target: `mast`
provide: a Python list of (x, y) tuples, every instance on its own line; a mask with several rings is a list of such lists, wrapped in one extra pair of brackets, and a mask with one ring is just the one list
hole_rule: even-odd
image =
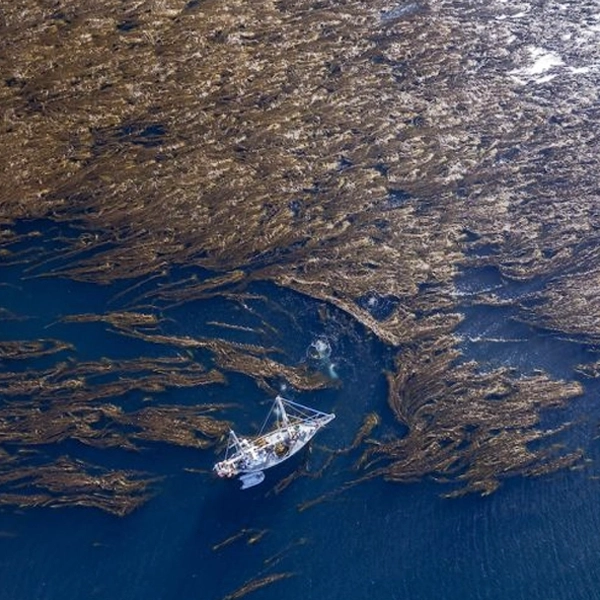
[(289, 425), (289, 421), (284, 405), (282, 401), (282, 397), (278, 395), (275, 400), (278, 408), (280, 412), (280, 415), (283, 426), (287, 428)]
[(236, 450), (240, 450), (241, 448), (241, 444), (239, 439), (233, 429), (230, 429), (229, 436), (230, 434), (230, 439), (231, 439)]

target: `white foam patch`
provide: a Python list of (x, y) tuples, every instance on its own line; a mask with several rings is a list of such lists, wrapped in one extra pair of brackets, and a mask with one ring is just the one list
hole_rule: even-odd
[(495, 20), (503, 21), (501, 20), (516, 19), (521, 19), (529, 16), (529, 13), (525, 12), (526, 11), (522, 11), (517, 13), (506, 15), (498, 15)]
[(530, 50), (532, 64), (527, 67), (510, 71), (509, 74), (518, 82), (524, 84), (530, 81), (538, 83), (543, 83), (549, 81), (557, 75), (550, 72), (556, 68), (564, 66), (564, 61), (556, 52), (550, 51), (537, 47), (532, 47)]
[(540, 75), (549, 71), (555, 67), (564, 65), (564, 62), (557, 53), (545, 50), (541, 48), (533, 48), (531, 52), (534, 63), (529, 67), (522, 70), (522, 74), (528, 76), (535, 76)]
[(570, 67), (569, 69), (571, 73), (576, 74), (583, 74), (591, 72), (592, 68), (588, 66), (584, 66), (582, 67)]

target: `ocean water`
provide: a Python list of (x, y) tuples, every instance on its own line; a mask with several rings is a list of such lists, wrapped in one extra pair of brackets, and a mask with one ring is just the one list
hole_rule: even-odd
[[(91, 462), (146, 470), (162, 475), (153, 500), (123, 519), (91, 509), (77, 508), (16, 510), (7, 506), (0, 511), (0, 598), (10, 600), (85, 598), (136, 600), (140, 599), (223, 598), (256, 577), (285, 572), (290, 576), (252, 593), (255, 598), (338, 598), (557, 599), (600, 598), (598, 486), (595, 467), (563, 471), (537, 479), (510, 479), (492, 496), (442, 499), (443, 486), (428, 481), (401, 485), (376, 481), (360, 484), (300, 512), (299, 505), (354, 479), (354, 455), (339, 457), (321, 479), (300, 478), (278, 495), (272, 487), (306, 458), (308, 467), (316, 470), (330, 449), (348, 446), (366, 410), (378, 411), (393, 430), (385, 402), (386, 389), (383, 372), (390, 359), (385, 348), (343, 314), (332, 310), (326, 323), (318, 318), (318, 302), (264, 283), (254, 288), (299, 319), (302, 336), (280, 310), (265, 309), (263, 315), (277, 322), (292, 363), (304, 361), (309, 344), (316, 339), (329, 339), (341, 386), (337, 389), (301, 394), (300, 400), (337, 413), (336, 421), (319, 434), (310, 451), (268, 472), (264, 484), (243, 492), (236, 482), (218, 480), (207, 472), (219, 455), (155, 443), (138, 453), (89, 449), (70, 441), (45, 450), (52, 455), (72, 453)], [(468, 309), (461, 329), (466, 357), (516, 366), (526, 372), (540, 367), (561, 376), (588, 351), (571, 341), (512, 322), (508, 313), (495, 309)], [(106, 301), (109, 289), (74, 282), (17, 279), (19, 270), (7, 271), (19, 287), (19, 312), (34, 316), (28, 327), (49, 332), (58, 327), (62, 337), (76, 344), (78, 354), (92, 359), (107, 355), (137, 355), (140, 343), (132, 339), (130, 347), (114, 348), (115, 334), (89, 335), (84, 325), (53, 325), (62, 314), (76, 313)], [(585, 395), (569, 406), (569, 420), (580, 421), (565, 434), (571, 444), (583, 446), (589, 458), (597, 459), (598, 384), (586, 384)], [(244, 400), (245, 411), (235, 413), (239, 430), (257, 423), (265, 407), (251, 381), (239, 375), (217, 393), (225, 400)], [(200, 335), (200, 314), (229, 312), (227, 306), (197, 302), (171, 312), (175, 329)], [(162, 402), (206, 402), (207, 389), (163, 392)], [(3, 307), (17, 303), (12, 287), (2, 287)], [(472, 285), (487, 285), (480, 272), (461, 280)], [(238, 533), (238, 540), (218, 546)], [(498, 342), (504, 338), (527, 342)]]
[[(281, 388), (299, 401), (337, 414), (306, 451), (268, 473), (263, 485), (241, 492), (238, 482), (219, 481), (209, 472), (219, 456), (218, 449), (203, 451), (150, 442), (139, 452), (94, 449), (70, 440), (38, 449), (50, 459), (70, 454), (94, 464), (145, 471), (162, 477), (154, 486), (154, 498), (122, 519), (90, 508), (0, 508), (0, 600), (217, 600), (230, 597), (250, 580), (281, 574), (283, 578), (250, 594), (249, 598), (299, 600), (565, 600), (600, 599), (599, 455), (600, 383), (574, 374), (575, 365), (597, 360), (597, 349), (521, 321), (517, 302), (512, 306), (474, 306), (469, 299), (487, 289), (516, 302), (542, 286), (541, 280), (526, 283), (510, 282), (494, 268), (466, 268), (454, 281), (464, 319), (457, 329), (465, 359), (474, 359), (488, 367), (509, 366), (526, 375), (540, 369), (557, 378), (581, 380), (584, 392), (565, 407), (544, 413), (544, 425), (552, 427), (569, 421), (570, 427), (556, 436), (557, 443), (584, 450), (585, 460), (577, 467), (537, 478), (508, 477), (491, 496), (441, 497), (453, 488), (429, 480), (400, 484), (376, 480), (349, 486), (360, 474), (353, 468), (361, 450), (338, 456), (321, 478), (302, 477), (278, 494), (274, 486), (301, 464), (316, 473), (332, 451), (348, 447), (366, 412), (375, 411), (382, 417), (378, 438), (402, 434), (387, 405), (384, 370), (392, 365), (392, 352), (343, 312), (312, 299), (268, 283), (254, 283), (249, 291), (269, 300), (249, 300), (253, 313), (219, 297), (161, 310), (169, 334), (224, 337), (235, 342), (270, 344), (283, 348), (285, 364), (298, 365), (309, 360), (309, 346), (317, 340), (327, 340), (333, 350), (330, 358), (338, 379), (326, 390), (302, 393)], [(123, 288), (32, 276), (26, 265), (0, 266), (0, 306), (30, 319), (2, 322), (2, 339), (58, 338), (74, 344), (76, 360), (123, 359), (162, 354), (156, 346), (112, 332), (99, 323), (60, 323), (61, 316), (124, 309), (131, 294), (112, 301)], [(486, 32), (509, 20), (517, 33), (535, 32), (514, 42), (521, 61), (506, 73), (507, 79), (529, 93), (540, 89), (540, 102), (546, 102), (543, 85), (567, 79), (590, 95), (599, 76), (595, 48), (600, 35), (599, 2), (497, 2)], [(266, 398), (249, 377), (227, 373), (227, 385), (166, 390), (154, 396), (162, 404), (237, 403), (227, 414), (239, 431), (253, 432), (267, 409)], [(426, 15), (426, 2), (392, 4), (380, 17), (389, 21)], [(551, 4), (566, 26), (555, 35), (545, 29), (540, 15)], [(456, 3), (457, 19), (472, 10), (479, 23), (487, 7), (477, 2)], [(264, 320), (273, 328), (260, 336), (245, 329), (224, 330), (210, 323), (221, 321), (245, 328), (259, 328)], [(2, 368), (39, 368), (54, 359), (42, 358), (19, 366), (4, 360)], [(303, 509), (303, 504), (330, 493), (326, 500)], [(140, 393), (125, 400), (138, 407), (143, 402)], [(193, 351), (194, 360), (206, 360), (202, 351)], [(518, 156), (519, 148), (502, 160), (509, 162)], [(311, 365), (330, 373), (330, 364)], [(194, 271), (181, 267), (181, 277)], [(40, 228), (37, 222), (22, 227)]]

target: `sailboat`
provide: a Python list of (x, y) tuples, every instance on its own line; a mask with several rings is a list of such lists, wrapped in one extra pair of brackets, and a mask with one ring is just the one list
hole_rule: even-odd
[[(302, 405), (277, 395), (258, 436), (254, 437), (240, 437), (231, 429), (224, 459), (214, 465), (214, 470), (220, 478), (232, 478), (239, 475), (244, 490), (259, 484), (265, 479), (264, 470), (280, 464), (301, 450), (313, 437), (317, 432), (335, 418), (335, 414), (322, 412)], [(266, 433), (264, 432), (275, 413), (275, 427)]]

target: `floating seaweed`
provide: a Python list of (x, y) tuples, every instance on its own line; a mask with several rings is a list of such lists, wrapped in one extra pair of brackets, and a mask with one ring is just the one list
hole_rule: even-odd
[(456, 362), (460, 354), (455, 348), (451, 337), (420, 346), (417, 350), (407, 351), (398, 356), (395, 371), (388, 373), (390, 407), (398, 420), (409, 430), (405, 435), (397, 439), (377, 442), (362, 455), (361, 463), (390, 481), (414, 481), (428, 475), (436, 479), (464, 484), (456, 493), (478, 491), (485, 494), (497, 488), (501, 479), (516, 474), (542, 474), (576, 462), (581, 458), (581, 450), (566, 451), (560, 447), (532, 449), (532, 442), (550, 438), (559, 431), (539, 427), (542, 410), (564, 406), (570, 400), (583, 392), (579, 383), (555, 381), (543, 374), (516, 377), (506, 368), (480, 372), (475, 363)]
[(4, 397), (15, 399), (0, 405), (0, 441), (4, 443), (31, 445), (47, 444), (72, 439), (98, 447), (136, 448), (136, 440), (161, 441), (192, 447), (205, 448), (215, 443), (228, 429), (228, 423), (214, 419), (209, 413), (224, 409), (223, 405), (148, 407), (128, 412), (114, 403), (115, 399), (132, 391), (159, 392), (171, 387), (189, 387), (223, 382), (224, 378), (216, 371), (206, 372), (202, 367), (183, 358), (165, 358), (114, 362), (105, 360), (97, 363), (62, 363), (43, 371), (5, 372), (0, 375)]
[(250, 593), (258, 590), (277, 581), (278, 581), (292, 577), (295, 573), (286, 572), (281, 573), (276, 573), (267, 575), (249, 580), (239, 588), (230, 594), (224, 596), (223, 600), (236, 600)]
[(189, 336), (177, 336), (149, 333), (128, 326), (121, 328), (123, 332), (148, 342), (190, 349), (199, 348), (205, 348), (212, 352), (214, 360), (221, 369), (245, 374), (255, 378), (260, 386), (265, 389), (271, 390), (268, 381), (282, 377), (298, 390), (310, 390), (321, 389), (335, 385), (330, 378), (317, 371), (309, 369), (306, 365), (294, 366), (289, 366), (270, 358), (267, 354), (276, 352), (276, 348), (266, 348), (255, 345), (237, 343), (218, 338), (193, 338)]
[(257, 543), (268, 533), (268, 529), (261, 529), (261, 530), (250, 528), (242, 528), (241, 530), (224, 540), (212, 546), (212, 551), (218, 551), (240, 540), (245, 539), (247, 545), (253, 545)]
[(73, 344), (66, 343), (59, 340), (47, 339), (40, 339), (35, 341), (0, 341), (0, 360), (27, 360), (61, 352), (67, 350), (74, 350)]
[(149, 486), (157, 480), (144, 474), (131, 471), (108, 470), (66, 457), (62, 457), (51, 463), (33, 465), (27, 463), (23, 464), (21, 459), (0, 462), (0, 503), (28, 507), (45, 506), (49, 507), (78, 506), (98, 508), (118, 516), (125, 516), (147, 501), (151, 494)]
[[(251, 282), (268, 280), (342, 311), (399, 354), (395, 368), (388, 374), (390, 414), (403, 425), (397, 439), (371, 441), (360, 462), (366, 474), (400, 482), (431, 476), (464, 485), (465, 490), (492, 491), (501, 478), (518, 473), (535, 474), (570, 465), (579, 454), (543, 445), (555, 433), (539, 426), (544, 410), (561, 406), (582, 391), (578, 384), (552, 380), (549, 375), (518, 376), (507, 369), (485, 372), (481, 365), (464, 361), (451, 337), (468, 302), (455, 293), (455, 279), (462, 269), (489, 265), (507, 280), (533, 284), (537, 294), (508, 300), (487, 293), (474, 300), (488, 305), (511, 304), (525, 321), (596, 345), (599, 340), (598, 266), (598, 122), (594, 113), (574, 105), (570, 78), (555, 78), (547, 89), (523, 85), (517, 75), (527, 59), (507, 52), (514, 38), (557, 42), (552, 29), (524, 33), (516, 19), (496, 19), (494, 44), (482, 40), (478, 19), (442, 1), (423, 9), (417, 2), (394, 8), (382, 0), (337, 2), (229, 2), (226, 8), (168, 0), (135, 4), (123, 13), (121, 0), (103, 0), (92, 10), (66, 1), (59, 11), (49, 3), (9, 3), (3, 10), (0, 47), (7, 69), (0, 92), (4, 115), (0, 139), (10, 151), (0, 156), (0, 254), (3, 266), (26, 268), (23, 277), (65, 278), (100, 285), (121, 284), (112, 297), (113, 312), (100, 315), (63, 315), (63, 323), (97, 322), (168, 351), (206, 349), (214, 369), (181, 358), (80, 362), (71, 346), (58, 340), (2, 340), (0, 354), (6, 365), (69, 352), (69, 359), (49, 367), (1, 372), (0, 435), (5, 442), (26, 447), (73, 439), (96, 446), (134, 448), (141, 442), (161, 441), (205, 449), (226, 425), (206, 414), (205, 407), (156, 406), (126, 412), (117, 401), (130, 393), (158, 394), (172, 387), (223, 384), (225, 371), (247, 375), (265, 390), (281, 377), (301, 391), (330, 387), (333, 381), (307, 368), (277, 361), (275, 348), (167, 333), (156, 311), (222, 296), (241, 302)], [(579, 81), (581, 98), (596, 98), (597, 84), (592, 77)], [(353, 442), (360, 447), (371, 433), (367, 421)], [(552, 6), (540, 6), (541, 21), (553, 22)], [(594, 364), (580, 366), (577, 372), (596, 376)], [(566, 47), (575, 64), (587, 58)], [(180, 267), (198, 272), (177, 278)], [(493, 18), (498, 8), (490, 5), (484, 18)]]
[(308, 538), (302, 537), (297, 540), (290, 542), (283, 550), (279, 551), (273, 555), (264, 560), (264, 563), (267, 568), (271, 568), (283, 560), (286, 555), (292, 550), (299, 547), (303, 546), (308, 543)]

